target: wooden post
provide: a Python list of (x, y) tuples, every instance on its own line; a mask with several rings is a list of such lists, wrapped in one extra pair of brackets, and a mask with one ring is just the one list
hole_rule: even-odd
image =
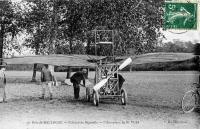
[(90, 70), (88, 66), (87, 71), (87, 77), (88, 79), (89, 72)]
[(88, 79), (89, 69), (90, 68), (86, 68), (87, 72), (86, 73), (86, 79)]
[(36, 76), (37, 68), (37, 64), (34, 64), (33, 70), (33, 74), (31, 82), (36, 82)]
[(130, 65), (129, 73), (130, 72), (132, 72), (132, 65)]
[(69, 79), (71, 76), (71, 67), (69, 65), (68, 67), (66, 79)]

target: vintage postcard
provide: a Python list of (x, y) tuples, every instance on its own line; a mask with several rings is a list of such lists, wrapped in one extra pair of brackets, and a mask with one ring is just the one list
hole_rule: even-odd
[(0, 0), (0, 129), (112, 129), (200, 129), (200, 25), (200, 1), (196, 0), (92, 0)]

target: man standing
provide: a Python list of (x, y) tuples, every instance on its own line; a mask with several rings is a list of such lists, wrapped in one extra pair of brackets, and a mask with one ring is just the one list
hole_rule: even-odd
[(6, 102), (6, 90), (5, 92), (6, 82), (5, 70), (5, 66), (3, 64), (1, 67), (0, 65), (1, 70), (0, 68), (0, 94), (2, 97), (2, 101), (0, 102)]
[(83, 85), (85, 88), (85, 82), (87, 71), (86, 69), (81, 70), (83, 71), (77, 72), (70, 78), (71, 83), (73, 83), (74, 91), (74, 97), (75, 99), (79, 99), (80, 85), (81, 81), (83, 81)]
[(50, 100), (52, 100), (53, 91), (52, 90), (52, 85), (54, 80), (55, 80), (53, 75), (51, 71), (49, 69), (47, 64), (45, 64), (42, 69), (41, 74), (42, 89), (42, 97), (40, 98), (44, 99), (45, 93), (46, 88), (48, 88), (50, 96)]

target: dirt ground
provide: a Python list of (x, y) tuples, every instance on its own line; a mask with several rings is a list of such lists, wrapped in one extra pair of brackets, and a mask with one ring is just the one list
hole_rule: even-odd
[[(92, 103), (85, 100), (85, 88), (81, 88), (81, 96), (80, 100), (73, 100), (73, 87), (65, 85), (53, 88), (54, 92), (53, 96), (53, 100), (49, 100), (48, 95), (48, 91), (45, 100), (38, 99), (41, 95), (41, 86), (37, 83), (30, 83), (32, 72), (7, 71), (6, 75), (8, 79), (8, 83), (6, 88), (7, 94), (7, 103), (0, 103), (0, 129), (47, 129), (88, 128), (86, 129), (95, 128), (116, 128), (114, 129), (122, 128), (145, 129), (200, 129), (200, 114), (199, 112), (187, 114), (183, 113), (181, 106), (181, 100), (184, 94), (187, 90), (191, 89), (190, 85), (197, 80), (197, 74), (191, 71), (187, 72), (180, 71), (164, 72), (123, 72), (121, 73), (127, 81), (124, 86), (128, 94), (128, 104), (125, 106), (121, 105), (120, 100), (101, 100), (98, 107), (94, 106)], [(64, 80), (66, 73), (56, 73), (57, 80)], [(37, 81), (41, 75), (37, 72)], [(94, 74), (90, 72), (89, 77), (92, 78)]]

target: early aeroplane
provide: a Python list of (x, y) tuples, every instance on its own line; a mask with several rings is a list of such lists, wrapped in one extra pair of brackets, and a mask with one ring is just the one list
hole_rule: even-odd
[[(95, 68), (95, 84), (93, 84), (93, 88), (86, 87), (86, 97), (89, 102), (92, 97), (94, 105), (98, 106), (100, 97), (101, 98), (114, 98), (116, 97), (121, 98), (122, 104), (126, 104), (127, 98), (127, 94), (125, 90), (126, 89), (121, 88), (119, 92), (118, 83), (118, 79), (113, 77), (114, 73), (118, 73), (118, 71), (123, 69), (124, 68), (129, 65), (138, 64), (150, 63), (159, 62), (164, 62), (181, 61), (190, 59), (194, 57), (194, 55), (190, 53), (148, 53), (150, 54), (145, 54), (136, 56), (126, 57), (115, 57), (116, 61), (117, 62), (111, 63), (104, 63), (104, 65), (101, 61), (107, 58), (106, 56), (101, 56), (79, 55), (44, 55), (17, 57), (3, 59), (8, 64), (47, 64), (55, 66), (61, 66), (82, 67)], [(105, 70), (107, 70), (107, 74), (105, 76)]]

